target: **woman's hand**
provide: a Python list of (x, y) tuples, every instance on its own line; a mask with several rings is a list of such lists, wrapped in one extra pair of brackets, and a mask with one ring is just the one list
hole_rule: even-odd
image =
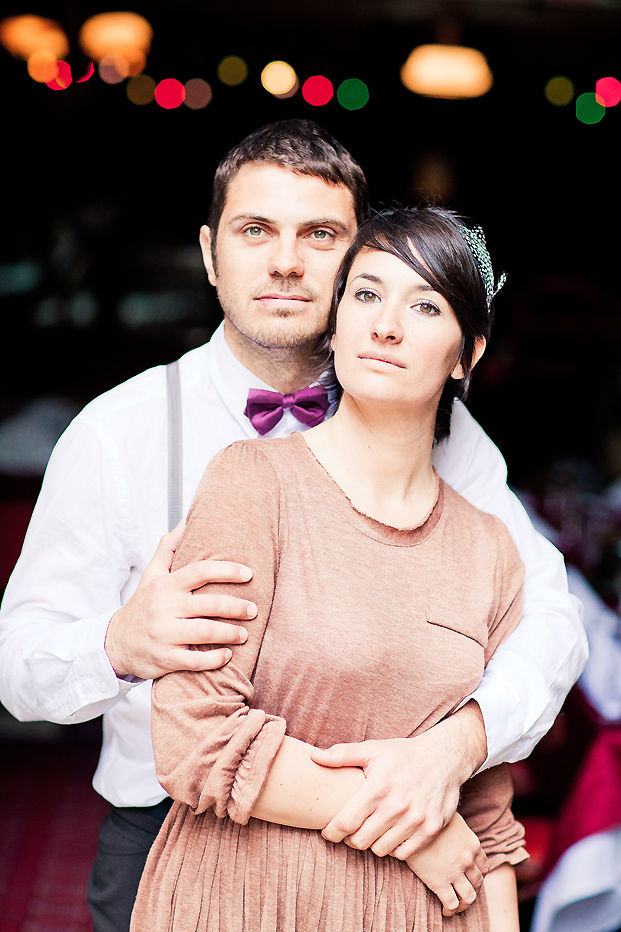
[(482, 849), (478, 838), (469, 828), (461, 816), (456, 813), (448, 824), (423, 848), (407, 858), (406, 862), (411, 869), (440, 900), (443, 906), (443, 916), (448, 917), (464, 910), (474, 902), (488, 869), (486, 856)]

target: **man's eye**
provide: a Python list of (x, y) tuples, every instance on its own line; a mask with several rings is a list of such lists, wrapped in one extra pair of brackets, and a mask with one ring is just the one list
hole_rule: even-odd
[(245, 232), (250, 236), (255, 238), (259, 236), (263, 233), (263, 229), (259, 226), (252, 226), (246, 228)]
[(372, 303), (380, 299), (374, 291), (366, 289), (362, 289), (356, 292), (356, 298), (363, 303)]
[(316, 240), (323, 242), (327, 241), (333, 238), (333, 234), (328, 230), (323, 229), (313, 230), (311, 236)]

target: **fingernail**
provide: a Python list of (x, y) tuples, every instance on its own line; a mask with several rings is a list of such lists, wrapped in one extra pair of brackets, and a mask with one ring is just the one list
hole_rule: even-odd
[(229, 649), (225, 649), (224, 654), (225, 658), (225, 662), (229, 662), (232, 657), (232, 651)]
[(240, 578), (244, 581), (249, 581), (252, 577), (252, 570), (247, 567), (242, 567), (240, 570)]
[(249, 603), (247, 607), (247, 616), (250, 618), (254, 617), (257, 613), (257, 608), (255, 604), (251, 603)]
[(248, 637), (248, 633), (246, 629), (240, 628), (239, 631), (239, 639), (240, 643), (245, 643)]

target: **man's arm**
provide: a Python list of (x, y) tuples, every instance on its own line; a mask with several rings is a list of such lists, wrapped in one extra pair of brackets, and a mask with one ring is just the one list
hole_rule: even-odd
[(577, 599), (568, 592), (564, 559), (552, 544), (536, 532), (522, 505), (506, 485), (506, 466), (499, 451), (462, 404), (456, 403), (453, 412), (451, 438), (437, 449), (434, 460), (442, 477), (476, 507), (498, 516), (508, 528), (525, 565), (524, 610), (520, 624), (497, 650), (487, 667), (481, 684), (471, 697), (480, 705), (485, 726), (488, 752), (484, 768), (498, 763), (523, 759), (550, 728), (569, 690), (579, 677), (588, 656), (588, 646)]
[(127, 605), (121, 606), (137, 551), (135, 532), (127, 515), (132, 506), (124, 493), (118, 467), (90, 426), (77, 419), (64, 434), (53, 453), (20, 558), (8, 586), (0, 615), (0, 701), (20, 720), (48, 720), (65, 724), (94, 719), (120, 700), (140, 679), (178, 668), (211, 668), (225, 661), (222, 650), (212, 653), (188, 651), (188, 643), (241, 643), (244, 635), (238, 627), (209, 620), (209, 616), (248, 619), (248, 601), (192, 596), (192, 589), (213, 578), (243, 582), (238, 564), (206, 564), (186, 570), (182, 577), (168, 572), (177, 534), (167, 535)]

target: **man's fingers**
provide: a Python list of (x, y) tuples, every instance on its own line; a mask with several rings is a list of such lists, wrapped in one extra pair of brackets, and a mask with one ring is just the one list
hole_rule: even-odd
[[(189, 594), (180, 596), (175, 608), (175, 614), (182, 619), (234, 619), (245, 621), (256, 616), (257, 608), (254, 602), (219, 593), (202, 593), (198, 595)], [(185, 639), (179, 639), (179, 643), (186, 643)]]
[(312, 748), (311, 757), (315, 763), (328, 767), (341, 767), (350, 766), (363, 767), (367, 764), (369, 756), (368, 751), (364, 743), (354, 743), (350, 744), (339, 744), (327, 749)]
[(192, 563), (173, 572), (172, 577), (179, 591), (191, 592), (209, 583), (239, 583), (248, 582), (252, 576), (252, 572), (250, 568), (241, 564), (228, 561), (203, 560)]
[(346, 804), (323, 830), (322, 834), (325, 839), (334, 842), (340, 842), (356, 832), (373, 811), (373, 803), (362, 795), (358, 798), (360, 790)]
[(202, 651), (195, 651), (179, 648), (175, 648), (170, 651), (167, 664), (167, 672), (185, 670), (194, 672), (211, 670), (219, 668), (229, 662), (232, 656), (232, 651), (228, 648), (219, 648)]
[(185, 645), (214, 645), (241, 644), (246, 642), (248, 634), (246, 629), (241, 626), (209, 619), (202, 618), (200, 619), (179, 619), (175, 633), (174, 643), (185, 649)]

